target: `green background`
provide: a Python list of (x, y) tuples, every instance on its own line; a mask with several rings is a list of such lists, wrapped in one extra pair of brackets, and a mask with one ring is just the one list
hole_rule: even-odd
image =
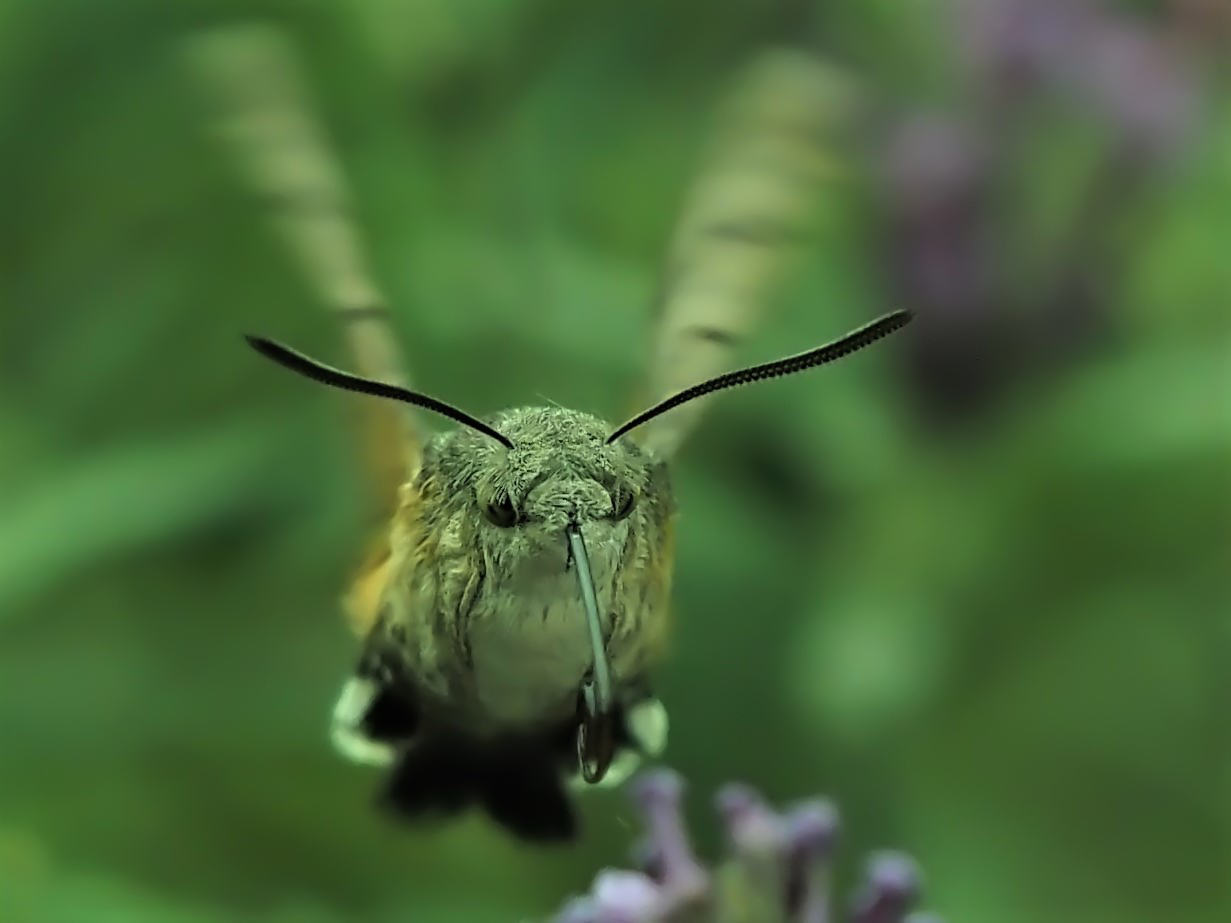
[[(545, 398), (618, 418), (642, 367), (645, 324), (671, 228), (723, 89), (755, 52), (790, 35), (808, 34), (889, 95), (924, 99), (944, 85), (947, 30), (924, 4), (843, 0), (826, 4), (487, 0), (242, 3), (217, 0), (3, 0), (0, 24), (0, 921), (18, 923), (121, 921), (514, 921), (546, 915), (604, 866), (624, 863), (634, 822), (620, 793), (586, 798), (586, 839), (575, 851), (521, 851), (475, 818), (439, 834), (397, 831), (368, 809), (374, 776), (333, 756), (323, 733), (333, 697), (355, 654), (334, 602), (365, 535), (362, 475), (341, 402), (255, 360), (238, 335), (258, 331), (336, 358), (338, 333), (201, 128), (202, 108), (176, 50), (198, 28), (261, 17), (282, 23), (299, 43), (420, 386), (477, 413)], [(678, 464), (677, 644), (659, 685), (672, 717), (671, 764), (688, 778), (693, 831), (709, 855), (720, 849), (709, 799), (723, 781), (749, 780), (780, 801), (820, 792), (838, 800), (846, 822), (843, 874), (870, 848), (910, 849), (928, 871), (929, 904), (952, 921), (1154, 923), (1226, 919), (1231, 912), (1228, 565), (1231, 560), (1231, 259), (1231, 105), (1214, 95), (1199, 144), (1116, 223), (1117, 252), (1103, 278), (1115, 333), (1098, 347), (1026, 378), (971, 424), (942, 428), (926, 422), (897, 338), (836, 367), (719, 399)], [(816, 245), (743, 355), (749, 362), (808, 347), (893, 306), (874, 233), (875, 197), (856, 183), (829, 195)], [(1045, 122), (1018, 168), (1024, 193), (997, 206), (1028, 287), (1085, 149)]]

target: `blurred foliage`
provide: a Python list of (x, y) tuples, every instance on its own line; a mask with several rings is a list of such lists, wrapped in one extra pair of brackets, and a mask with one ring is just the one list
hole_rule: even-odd
[[(21, 923), (121, 921), (512, 921), (545, 914), (626, 853), (629, 814), (619, 794), (588, 797), (586, 842), (564, 853), (522, 852), (475, 819), (438, 833), (394, 830), (368, 808), (373, 778), (328, 751), (323, 721), (354, 654), (334, 601), (370, 527), (341, 403), (252, 359), (238, 334), (259, 330), (321, 355), (336, 354), (337, 335), (201, 126), (201, 104), (177, 57), (196, 29), (255, 18), (281, 23), (299, 43), (356, 196), (379, 276), (394, 300), (419, 384), (478, 413), (546, 398), (617, 417), (641, 367), (644, 325), (668, 234), (715, 102), (736, 69), (771, 43), (804, 42), (849, 67), (897, 108), (931, 107), (953, 89), (953, 26), (934, 5), (902, 2), (648, 3), (468, 0), (249, 2), (234, 0), (0, 0), (0, 861), (0, 919)], [(1049, 351), (979, 413), (943, 424), (920, 404), (928, 384), (899, 342), (822, 373), (733, 395), (716, 406), (679, 465), (678, 642), (660, 690), (673, 716), (670, 762), (700, 794), (733, 777), (753, 781), (775, 800), (822, 792), (851, 820), (850, 856), (884, 845), (911, 850), (926, 869), (930, 904), (952, 921), (1209, 921), (1231, 914), (1231, 735), (1228, 730), (1231, 516), (1231, 102), (1225, 90), (1226, 46), (1212, 45), (1199, 132), (1181, 154), (1121, 195), (1096, 260), (1100, 333), (1053, 361)], [(826, 202), (824, 233), (769, 325), (746, 346), (750, 361), (825, 340), (899, 300), (874, 169)], [(1013, 292), (1029, 306), (1040, 257), (1081, 243), (1058, 232), (1092, 150), (1058, 118), (1035, 113), (1014, 150), (1021, 183), (985, 206), (1004, 230)], [(1006, 354), (958, 335), (940, 355), (996, 368)], [(1133, 4), (1141, 16), (1201, 4)], [(697, 811), (703, 846), (717, 833)]]

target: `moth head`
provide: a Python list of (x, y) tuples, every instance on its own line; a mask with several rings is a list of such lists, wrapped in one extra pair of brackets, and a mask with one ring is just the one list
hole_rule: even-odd
[(559, 407), (521, 407), (500, 412), (483, 421), (508, 440), (509, 446), (471, 428), (461, 428), (437, 435), (424, 448), (424, 487), (463, 520), (495, 565), (511, 570), (527, 565), (528, 573), (549, 572), (567, 563), (568, 550), (562, 536), (571, 524), (583, 528), (600, 578), (613, 572), (631, 536), (641, 534), (646, 542), (654, 541), (652, 531), (671, 511), (671, 491), (666, 468), (633, 440), (607, 441), (612, 425), (594, 415)]
[(479, 523), (478, 538), (487, 552), (509, 559), (533, 556), (549, 549), (565, 554), (564, 529), (571, 524), (585, 526), (592, 540), (595, 559), (601, 563), (620, 548), (630, 531), (648, 526), (652, 509), (660, 516), (671, 498), (665, 467), (633, 440), (612, 439), (612, 425), (593, 415), (560, 407), (522, 407), (482, 419), (420, 392), (358, 376), (330, 367), (272, 340), (248, 336), (249, 344), (264, 356), (289, 369), (327, 386), (394, 400), (431, 410), (461, 425), (436, 436), (423, 448), (426, 501), (445, 514), (465, 513), (467, 520)]
[(594, 415), (558, 407), (524, 407), (506, 411), (493, 418), (494, 427), (509, 437), (513, 446), (493, 454), (492, 463), (481, 467), (475, 484), (476, 495), (482, 503), (486, 518), (495, 525), (538, 524), (561, 529), (569, 523), (615, 523), (627, 521), (652, 485), (650, 456), (634, 442), (607, 443), (612, 426)]

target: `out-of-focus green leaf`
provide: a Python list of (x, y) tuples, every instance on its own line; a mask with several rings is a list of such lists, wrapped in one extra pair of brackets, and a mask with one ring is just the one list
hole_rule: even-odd
[(6, 502), (0, 526), (0, 612), (12, 611), (49, 586), (73, 580), (81, 567), (99, 567), (146, 546), (174, 540), (177, 536), (225, 522), (228, 518), (279, 499), (270, 493), (270, 473), (273, 461), (267, 424), (242, 424), (175, 443), (169, 440), (117, 450), (104, 457), (44, 469), (40, 478)]

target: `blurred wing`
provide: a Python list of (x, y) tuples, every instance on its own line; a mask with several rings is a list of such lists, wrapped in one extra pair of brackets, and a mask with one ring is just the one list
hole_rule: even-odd
[[(386, 298), (371, 277), (358, 230), (353, 224), (350, 196), (322, 125), (314, 114), (292, 43), (277, 28), (255, 25), (224, 28), (193, 39), (186, 58), (212, 102), (213, 128), (262, 202), (301, 270), (307, 275), (321, 300), (342, 321), (355, 373), (409, 388), (410, 376), (389, 317)], [(381, 515), (392, 515), (398, 503), (398, 491), (416, 467), (421, 440), (409, 409), (392, 402), (357, 398), (356, 407), (367, 443), (366, 460), (370, 467)], [(375, 608), (388, 570), (389, 544), (383, 534), (371, 549), (346, 601), (355, 628), (362, 633), (375, 619)]]
[[(733, 367), (735, 352), (765, 314), (812, 227), (822, 189), (840, 175), (830, 148), (835, 130), (850, 110), (854, 94), (845, 78), (807, 54), (775, 50), (759, 59), (737, 84), (720, 112), (709, 154), (684, 205), (671, 246), (665, 277), (653, 318), (650, 362), (639, 410)], [(699, 399), (646, 423), (637, 438), (662, 457), (673, 455), (696, 425), (709, 398)]]
[[(409, 387), (409, 374), (389, 318), (387, 300), (369, 274), (359, 232), (353, 223), (349, 192), (321, 124), (313, 112), (293, 47), (281, 31), (267, 26), (239, 26), (219, 30), (194, 39), (188, 58), (211, 97), (215, 132), (223, 139), (251, 187), (257, 192), (285, 243), (328, 309), (336, 313), (344, 325), (354, 371), (363, 376)], [(358, 402), (371, 418), (373, 453), (385, 509), (393, 511), (398, 486), (404, 482), (418, 442), (411, 411), (394, 403), (365, 400)]]

